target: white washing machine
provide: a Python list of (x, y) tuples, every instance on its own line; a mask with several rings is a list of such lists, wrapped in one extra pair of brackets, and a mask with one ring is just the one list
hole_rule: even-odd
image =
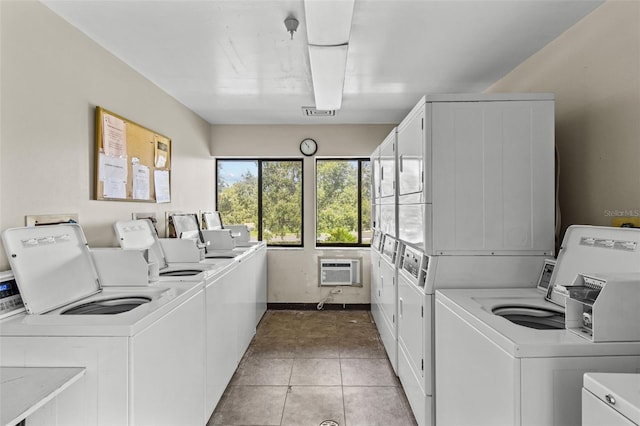
[(200, 280), (189, 283), (165, 282), (154, 285), (101, 288), (100, 280), (81, 228), (74, 224), (8, 229), (1, 235), (23, 301), (28, 313), (18, 314), (0, 321), (0, 359), (3, 366), (64, 366), (85, 367), (87, 372), (81, 381), (58, 399), (58, 424), (80, 425), (99, 424), (203, 424), (204, 364), (204, 305), (203, 284)]
[(435, 347), (436, 425), (581, 425), (581, 390), (583, 373), (591, 372), (640, 373), (640, 342), (593, 342), (567, 329), (541, 326), (551, 317), (564, 314), (564, 294), (569, 293), (580, 272), (640, 272), (640, 229), (571, 226), (566, 232), (546, 296), (535, 288), (444, 290), (436, 291), (435, 316), (436, 320)]

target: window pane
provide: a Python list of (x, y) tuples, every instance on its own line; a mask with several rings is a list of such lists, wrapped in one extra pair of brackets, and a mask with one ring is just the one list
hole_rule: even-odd
[(302, 160), (294, 161), (262, 161), (262, 238), (270, 245), (302, 245)]
[(317, 227), (316, 232), (317, 244), (358, 244), (358, 238), (358, 160), (317, 160), (316, 176), (317, 192)]
[(371, 166), (370, 161), (364, 159), (361, 163), (361, 220), (362, 244), (370, 245), (372, 236), (371, 221)]
[(217, 207), (223, 221), (223, 225), (244, 224), (249, 227), (252, 241), (256, 241), (258, 237), (258, 162), (241, 160), (217, 160)]

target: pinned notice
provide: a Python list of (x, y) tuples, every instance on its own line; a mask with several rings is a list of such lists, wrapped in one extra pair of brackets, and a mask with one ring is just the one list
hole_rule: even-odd
[(103, 114), (103, 148), (106, 155), (117, 157), (126, 157), (127, 154), (126, 143), (125, 121), (109, 114)]
[(154, 181), (155, 185), (156, 201), (159, 203), (166, 203), (170, 202), (170, 191), (169, 170), (154, 170)]
[(167, 163), (168, 155), (168, 151), (169, 147), (168, 144), (160, 140), (156, 136), (155, 145), (155, 168), (162, 168), (166, 167)]
[(150, 199), (150, 171), (149, 167), (142, 165), (137, 164), (132, 166), (133, 174), (133, 198), (135, 199), (146, 200)]

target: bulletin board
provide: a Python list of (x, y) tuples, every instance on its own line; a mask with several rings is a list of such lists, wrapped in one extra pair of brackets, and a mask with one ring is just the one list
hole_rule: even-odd
[(94, 199), (99, 200), (144, 202), (152, 202), (161, 203), (170, 201), (171, 139), (101, 107), (96, 107), (96, 127), (95, 176)]

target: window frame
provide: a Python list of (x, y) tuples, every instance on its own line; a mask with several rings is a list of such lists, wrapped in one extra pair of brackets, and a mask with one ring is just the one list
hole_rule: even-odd
[[(315, 247), (320, 249), (337, 248), (367, 248), (371, 247), (371, 242), (367, 243), (362, 242), (363, 235), (362, 210), (363, 203), (362, 196), (363, 185), (371, 186), (370, 182), (362, 182), (362, 166), (363, 162), (369, 163), (371, 171), (371, 158), (359, 156), (350, 157), (339, 156), (341, 157), (316, 157), (314, 163), (314, 178), (315, 182), (314, 191), (315, 213), (314, 233)], [(318, 163), (322, 161), (336, 161), (357, 162), (357, 190), (358, 198), (357, 202), (358, 216), (358, 242), (354, 243), (337, 243), (339, 242), (323, 243), (318, 241)], [(369, 204), (371, 205), (372, 201), (370, 192)]]
[[(291, 162), (300, 164), (300, 184), (301, 188), (300, 201), (300, 221), (300, 242), (296, 244), (279, 244), (267, 243), (267, 247), (272, 248), (304, 248), (304, 159), (295, 157), (273, 157), (215, 157), (215, 171), (216, 175), (215, 190), (215, 204), (217, 209), (219, 205), (219, 181), (218, 168), (219, 162), (257, 162), (257, 191), (258, 195), (257, 206), (257, 210), (258, 220), (256, 225), (258, 229), (257, 241), (263, 241), (263, 190), (263, 163), (274, 162)], [(224, 226), (224, 215), (223, 218), (222, 216)]]

